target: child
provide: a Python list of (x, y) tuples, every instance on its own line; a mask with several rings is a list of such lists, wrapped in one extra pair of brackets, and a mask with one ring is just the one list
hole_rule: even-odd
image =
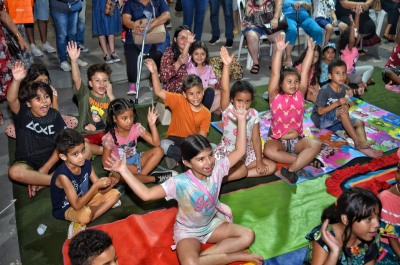
[(320, 65), (320, 69), (321, 71), (319, 83), (321, 88), (322, 87), (329, 83), (328, 74), (328, 66), (331, 61), (336, 58), (336, 45), (333, 43), (329, 43), (323, 47), (322, 52), (322, 59)]
[(325, 30), (325, 38), (323, 46), (326, 46), (330, 41), (331, 36), (333, 32), (334, 27), (338, 27), (342, 32), (349, 26), (343, 22), (337, 19), (335, 12), (335, 8), (336, 0), (322, 0), (320, 1), (313, 1), (313, 11), (314, 9), (313, 17), (317, 23), (321, 28)]
[(328, 68), (330, 83), (322, 88), (319, 92), (311, 117), (316, 127), (331, 130), (335, 132), (339, 130), (345, 130), (349, 137), (354, 141), (354, 145), (357, 150), (370, 157), (378, 157), (382, 156), (383, 152), (379, 150), (371, 149), (371, 144), (367, 141), (364, 127), (364, 123), (360, 120), (354, 120), (350, 119), (349, 112), (350, 104), (346, 95), (346, 86), (344, 86), (346, 78), (346, 63), (339, 59), (335, 59), (330, 63)]
[(237, 124), (231, 112), (236, 109), (238, 105), (243, 104), (248, 112), (246, 131), (246, 154), (238, 163), (231, 168), (227, 180), (230, 181), (245, 177), (258, 177), (274, 173), (276, 169), (276, 164), (268, 159), (263, 158), (259, 127), (259, 120), (258, 112), (254, 109), (250, 107), (255, 91), (249, 82), (245, 81), (237, 81), (229, 90), (229, 77), (230, 67), (233, 57), (229, 55), (226, 47), (221, 47), (221, 58), (224, 64), (221, 82), (222, 87), (221, 94), (221, 105), (223, 125), (223, 134), (222, 139), (215, 151), (215, 158), (224, 157), (235, 149), (237, 130)]
[(321, 220), (324, 223), (314, 228), (306, 237), (310, 241), (305, 259), (303, 264), (339, 264), (343, 265), (360, 264), (364, 264), (373, 265), (379, 254), (379, 221), (382, 205), (378, 198), (370, 191), (360, 188), (353, 188), (343, 192), (337, 201), (325, 210), (322, 215)]
[[(390, 189), (382, 191), (378, 196), (382, 204), (382, 210), (380, 228), (382, 237), (380, 243), (384, 250), (384, 255), (382, 260), (380, 260), (380, 264), (391, 264), (396, 265), (400, 264), (400, 196), (400, 162), (397, 167), (397, 171), (395, 175), (396, 182)], [(399, 148), (397, 154), (400, 160), (400, 150)]]
[(118, 264), (118, 260), (117, 255), (115, 249), (113, 245), (112, 238), (105, 232), (101, 230), (93, 229), (88, 229), (79, 233), (73, 237), (69, 245), (68, 251), (68, 255), (70, 259), (71, 265), (95, 265), (99, 264), (116, 265)]
[[(34, 82), (43, 82), (49, 84), (53, 92), (52, 95), (52, 108), (59, 110), (58, 101), (58, 95), (57, 91), (51, 84), (51, 79), (48, 71), (46, 67), (42, 64), (38, 64), (34, 63), (29, 68), (27, 72), (25, 72), (26, 75), (21, 82), (20, 87), (22, 88), (26, 87), (29, 83)], [(68, 128), (75, 128), (78, 122), (76, 118), (71, 116), (62, 115), (63, 118)], [(6, 134), (10, 137), (15, 138), (15, 129), (14, 124), (10, 124), (6, 129)]]
[[(315, 45), (311, 68), (308, 74), (308, 87), (306, 95), (306, 99), (311, 102), (315, 103), (318, 92), (320, 88), (319, 83), (319, 81), (321, 73), (321, 66), (320, 68), (321, 62), (321, 48), (319, 45)], [(302, 63), (307, 53), (307, 50), (304, 50), (301, 54), (298, 60), (294, 62), (293, 67), (295, 67), (299, 73), (301, 73), (302, 65)]]
[[(114, 100), (109, 104), (106, 125), (106, 133), (102, 139), (103, 150), (102, 159), (103, 167), (108, 167), (106, 160), (112, 152), (116, 156), (126, 156), (127, 160), (127, 166), (134, 175), (143, 183), (162, 183), (173, 175), (174, 172), (153, 172), (150, 177), (148, 175), (160, 162), (164, 155), (163, 149), (160, 146), (160, 140), (156, 125), (158, 114), (154, 107), (149, 108), (147, 117), (150, 129), (149, 133), (140, 123), (137, 123), (137, 116), (133, 101), (123, 98)], [(153, 146), (153, 148), (141, 153), (137, 152), (136, 146), (137, 146), (139, 137), (143, 138), (146, 142)]]
[(26, 71), (22, 62), (16, 61), (12, 68), (13, 80), (8, 90), (7, 97), (8, 104), (11, 111), (14, 115), (14, 122), (16, 130), (16, 144), (15, 161), (8, 171), (9, 177), (13, 180), (21, 183), (28, 184), (28, 192), (30, 197), (35, 196), (37, 192), (45, 187), (50, 185), (51, 176), (49, 174), (54, 170), (54, 166), (58, 160), (58, 155), (54, 140), (57, 133), (66, 127), (65, 123), (59, 112), (51, 107), (53, 91), (49, 85), (43, 82), (36, 82), (30, 83), (20, 90), (20, 84), (26, 75)]
[(114, 96), (112, 92), (112, 87), (110, 80), (111, 69), (105, 64), (95, 64), (89, 67), (87, 71), (88, 81), (89, 88), (83, 84), (80, 74), (79, 66), (77, 62), (81, 51), (75, 42), (69, 42), (67, 48), (68, 53), (71, 60), (73, 87), (73, 93), (76, 97), (78, 101), (78, 108), (79, 116), (78, 125), (76, 129), (79, 132), (93, 145), (91, 148), (94, 155), (102, 155), (101, 139), (104, 134), (106, 114), (110, 101), (114, 99)]
[[(114, 8), (111, 14), (105, 14), (105, 8), (107, 5), (108, 0), (99, 0), (93, 2), (92, 13), (92, 34), (98, 36), (100, 45), (102, 50), (105, 63), (109, 64), (121, 61), (119, 57), (115, 51), (115, 40), (114, 35), (121, 33), (122, 28), (122, 24), (120, 12), (119, 7), (123, 5), (123, 0), (113, 0)], [(110, 53), (107, 51), (107, 43), (109, 47)]]
[(387, 90), (394, 91), (400, 93), (400, 34), (399, 32), (396, 36), (396, 40), (397, 46), (393, 48), (392, 52), (385, 66), (382, 70), (382, 78), (386, 85), (385, 87)]
[(358, 32), (359, 20), (362, 9), (360, 5), (357, 5), (355, 12), (355, 22), (350, 14), (349, 16), (351, 24), (350, 28), (347, 29), (340, 34), (338, 45), (338, 49), (341, 55), (341, 59), (346, 62), (347, 68), (347, 76), (350, 83), (358, 85), (358, 89), (353, 90), (354, 95), (360, 95), (364, 94), (365, 89), (370, 81), (374, 70), (373, 65), (355, 66), (359, 58), (359, 53), (356, 46), (356, 39), (362, 36), (356, 32)]
[[(177, 250), (177, 254), (180, 264), (226, 264), (237, 261), (246, 261), (261, 265), (264, 257), (244, 252), (254, 240), (254, 232), (248, 228), (228, 222), (226, 217), (232, 217), (229, 207), (219, 202), (218, 197), (223, 177), (227, 175), (230, 168), (234, 165), (245, 155), (246, 145), (246, 120), (247, 112), (242, 102), (232, 113), (238, 121), (238, 130), (236, 147), (228, 156), (216, 161), (210, 143), (204, 136), (196, 134), (184, 139), (181, 145), (183, 162), (189, 170), (168, 180), (160, 185), (149, 188), (133, 177), (126, 165), (125, 159), (120, 160), (114, 156), (108, 159), (112, 166), (108, 169), (119, 172), (139, 198), (146, 201), (165, 197), (167, 200), (176, 199), (178, 203), (178, 211), (174, 228), (174, 242)], [(216, 244), (203, 251), (200, 250), (200, 244), (207, 242)]]
[(209, 62), (209, 54), (207, 46), (202, 42), (198, 41), (191, 44), (189, 51), (190, 57), (189, 61), (186, 64), (186, 69), (188, 74), (195, 74), (201, 78), (204, 91), (204, 97), (202, 102), (205, 107), (212, 113), (220, 108), (220, 86), (219, 81), (214, 72), (212, 67), (208, 64)]
[[(301, 76), (295, 68), (285, 66), (281, 71), (281, 63), (282, 55), (288, 43), (285, 43), (285, 34), (281, 33), (277, 38), (276, 45), (277, 48), (272, 61), (272, 69), (269, 87), (270, 106), (272, 118), (270, 130), (270, 136), (266, 142), (264, 148), (264, 156), (276, 162), (290, 164), (289, 168), (283, 167), (281, 171), (282, 176), (286, 178), (292, 183), (297, 183), (298, 176), (303, 173), (297, 172), (310, 163), (317, 167), (321, 167), (322, 163), (314, 157), (321, 151), (321, 143), (315, 140), (304, 136), (303, 131), (303, 117), (305, 109), (305, 103), (304, 96), (307, 90), (308, 75), (314, 53), (315, 44), (310, 37), (307, 37), (308, 43), (307, 53), (303, 61)], [(298, 156), (293, 156), (294, 152)]]
[(52, 211), (53, 216), (58, 219), (71, 221), (68, 231), (68, 240), (77, 233), (85, 229), (86, 225), (94, 220), (111, 208), (118, 202), (120, 195), (118, 190), (112, 189), (118, 181), (116, 178), (110, 177), (98, 178), (89, 160), (85, 159), (85, 147), (84, 138), (78, 132), (73, 129), (65, 129), (58, 134), (56, 138), (56, 144), (59, 152), (59, 156), (63, 162), (56, 170), (51, 179), (51, 198), (53, 210)]
[(168, 157), (167, 162), (167, 166), (171, 169), (175, 167), (177, 163), (181, 163), (182, 157), (180, 145), (184, 138), (194, 134), (199, 134), (207, 138), (211, 120), (211, 115), (209, 111), (202, 103), (204, 92), (201, 79), (195, 75), (188, 75), (182, 79), (183, 90), (182, 94), (178, 94), (165, 91), (161, 86), (156, 65), (152, 59), (146, 59), (145, 64), (151, 73), (153, 86), (155, 95), (165, 101), (165, 106), (170, 108), (171, 112), (171, 122), (166, 134), (166, 139), (161, 141), (161, 146), (164, 150), (164, 154)]

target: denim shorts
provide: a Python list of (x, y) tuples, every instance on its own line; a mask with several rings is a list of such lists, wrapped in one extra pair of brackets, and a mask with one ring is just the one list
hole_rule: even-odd
[[(331, 18), (318, 17), (316, 18), (315, 19), (315, 20), (317, 23), (321, 28), (325, 29), (326, 25), (331, 24), (333, 23), (333, 19)], [(337, 20), (338, 25), (343, 21)]]
[(35, 21), (36, 19), (44, 21), (48, 21), (49, 15), (49, 0), (35, 0), (34, 9), (34, 17)]
[(142, 155), (142, 153), (136, 153), (136, 154), (126, 159), (126, 164), (131, 165), (136, 165), (138, 168), (139, 173), (143, 172), (142, 171), (141, 165), (140, 163), (140, 159)]
[[(324, 115), (323, 114), (320, 118), (320, 128), (323, 129), (327, 129), (334, 132), (338, 131), (345, 130), (342, 124), (341, 120), (337, 115), (337, 108), (334, 109)], [(356, 123), (356, 119), (352, 118), (351, 119), (352, 124)]]
[(259, 36), (266, 35), (266, 34), (263, 28), (259, 27), (247, 27), (249, 28), (245, 28), (242, 32), (243, 36), (244, 35), (249, 31), (253, 31), (259, 34)]

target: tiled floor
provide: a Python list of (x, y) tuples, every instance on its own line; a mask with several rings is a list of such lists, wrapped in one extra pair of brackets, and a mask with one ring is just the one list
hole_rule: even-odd
[[(11, 183), (8, 178), (7, 171), (9, 165), (8, 160), (8, 140), (4, 133), (0, 133), (0, 153), (0, 264), (20, 264), (20, 259), (18, 241), (15, 223), (15, 210), (13, 204), (8, 209), (3, 211), (10, 203), (13, 198)], [(61, 113), (76, 115), (78, 109), (72, 100), (71, 83), (71, 78), (70, 73), (61, 71), (59, 67), (59, 63), (56, 54), (45, 54), (43, 57), (35, 58), (35, 62), (42, 63), (48, 68), (52, 81), (52, 85), (58, 89), (60, 110)], [(260, 52), (261, 56), (260, 71), (259, 75), (253, 75), (245, 68), (247, 56), (247, 49), (242, 49), (241, 64), (244, 70), (244, 79), (248, 80), (255, 86), (257, 86), (268, 83), (269, 70), (268, 65), (270, 64), (269, 49), (269, 45), (263, 45)], [(117, 52), (122, 59), (122, 63), (116, 63), (111, 65), (113, 72), (111, 77), (114, 92), (117, 97), (126, 97), (127, 86), (127, 79), (125, 67), (125, 60), (123, 54), (123, 47), (119, 37), (116, 37), (116, 44)], [(368, 53), (360, 59), (360, 65), (365, 64), (369, 64), (379, 66), (383, 66), (391, 51), (392, 45), (382, 43), (374, 47), (367, 47)], [(87, 15), (86, 29), (86, 45), (91, 52), (82, 54), (82, 59), (88, 61), (89, 65), (95, 63), (103, 62), (103, 57), (98, 43), (98, 39), (91, 36), (91, 23), (90, 19), (91, 15)], [(173, 28), (181, 24), (182, 20), (182, 14), (174, 12), (174, 4), (171, 4), (171, 15)], [(225, 43), (224, 37), (222, 32), (220, 43), (214, 46), (208, 45), (211, 57), (218, 56), (220, 47)], [(207, 12), (204, 27), (203, 41), (206, 42), (211, 38), (209, 18), (209, 13)], [(7, 110), (6, 102), (1, 102), (0, 106), (6, 118), (6, 123), (0, 127), (2, 132), (11, 121)], [(54, 27), (50, 21), (48, 32), (49, 42), (55, 46)], [(240, 36), (235, 36), (234, 45), (231, 51), (237, 53)], [(86, 83), (86, 73), (87, 67), (81, 68), (82, 78)], [(87, 14), (91, 11), (91, 1), (88, 2)], [(148, 74), (144, 69), (142, 76), (147, 78)], [(220, 17), (221, 22), (220, 25), (224, 25), (222, 14)], [(37, 43), (40, 43), (38, 32), (36, 36)], [(148, 89), (144, 96), (149, 96)], [(143, 86), (147, 86), (147, 81), (145, 81)]]

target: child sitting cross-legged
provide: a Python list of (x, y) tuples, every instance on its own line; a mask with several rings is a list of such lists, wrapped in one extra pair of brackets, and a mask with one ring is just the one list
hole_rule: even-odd
[(221, 81), (221, 102), (223, 134), (222, 139), (215, 151), (215, 157), (224, 157), (235, 149), (237, 133), (237, 121), (231, 112), (236, 109), (238, 105), (243, 104), (248, 112), (247, 118), (246, 149), (246, 154), (238, 163), (231, 168), (227, 180), (230, 181), (246, 177), (258, 177), (273, 174), (276, 169), (276, 164), (270, 160), (263, 158), (261, 141), (259, 127), (260, 118), (258, 112), (250, 106), (255, 93), (254, 89), (250, 83), (246, 81), (237, 81), (230, 90), (229, 85), (229, 79), (230, 65), (234, 56), (230, 56), (226, 48), (222, 46), (220, 54), (224, 64)]
[(58, 134), (56, 138), (56, 143), (59, 155), (63, 162), (56, 170), (51, 179), (51, 199), (53, 208), (52, 213), (54, 217), (58, 219), (71, 221), (68, 231), (68, 239), (72, 238), (76, 233), (85, 229), (86, 225), (101, 215), (114, 206), (119, 206), (120, 192), (112, 187), (118, 182), (118, 179), (111, 177), (98, 178), (89, 160), (85, 159), (85, 146), (84, 139), (81, 134), (72, 129), (65, 129)]
[(316, 127), (331, 130), (335, 132), (339, 130), (344, 130), (354, 142), (355, 147), (357, 150), (370, 157), (381, 157), (383, 153), (382, 151), (371, 148), (371, 144), (367, 140), (364, 125), (364, 123), (360, 120), (351, 119), (349, 115), (349, 109), (352, 102), (348, 102), (348, 96), (346, 96), (347, 86), (344, 85), (347, 77), (347, 70), (346, 63), (339, 59), (335, 59), (328, 65), (328, 72), (330, 83), (322, 88), (319, 92), (317, 98), (311, 117)]
[(151, 73), (152, 81), (155, 95), (165, 101), (165, 106), (170, 108), (171, 112), (171, 122), (166, 134), (166, 139), (161, 141), (161, 145), (167, 158), (167, 166), (171, 169), (175, 167), (177, 163), (181, 163), (182, 159), (180, 144), (184, 138), (194, 134), (200, 134), (206, 138), (210, 127), (211, 117), (210, 111), (202, 104), (204, 94), (204, 90), (201, 79), (195, 74), (188, 75), (183, 78), (182, 86), (183, 92), (180, 94), (168, 92), (161, 87), (156, 64), (152, 59), (146, 59), (145, 64)]
[[(261, 265), (264, 257), (255, 254), (244, 252), (254, 240), (254, 233), (251, 229), (228, 221), (232, 219), (232, 214), (228, 206), (220, 202), (218, 198), (223, 178), (229, 173), (229, 169), (239, 161), (246, 153), (246, 119), (247, 113), (244, 104), (239, 104), (232, 113), (238, 121), (237, 130), (236, 148), (230, 154), (220, 159), (215, 159), (210, 143), (204, 136), (196, 134), (183, 139), (181, 146), (183, 163), (189, 170), (171, 178), (159, 185), (148, 187), (133, 177), (126, 165), (125, 158), (121, 160), (115, 156), (109, 157), (110, 168), (108, 170), (118, 171), (138, 197), (145, 201), (159, 199), (164, 197), (168, 200), (175, 199), (178, 204), (178, 210), (174, 227), (174, 240), (180, 264), (227, 264), (237, 261), (251, 262)], [(215, 244), (203, 251), (199, 247), (207, 242)]]

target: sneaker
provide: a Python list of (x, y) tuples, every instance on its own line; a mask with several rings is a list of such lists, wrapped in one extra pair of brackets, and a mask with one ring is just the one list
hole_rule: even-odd
[(112, 209), (120, 207), (122, 204), (121, 200), (118, 200), (116, 204), (115, 202), (115, 205), (111, 208), (114, 208)]
[(131, 84), (129, 87), (127, 94), (130, 95), (136, 95), (137, 91), (136, 93), (136, 86), (135, 84)]
[(220, 41), (219, 37), (217, 37), (213, 36), (211, 40), (208, 42), (210, 45), (214, 45), (220, 42)]
[(67, 72), (71, 71), (71, 67), (69, 63), (66, 61), (65, 61), (61, 63), (60, 66), (63, 71)]
[(268, 100), (269, 99), (269, 95), (268, 91), (265, 91), (262, 96), (264, 98), (262, 99)]
[(78, 47), (81, 51), (82, 52), (84, 53), (89, 52), (89, 49), (82, 44), (79, 44)]
[(55, 53), (56, 51), (57, 50), (53, 47), (47, 42), (46, 43), (42, 45), (42, 49), (45, 53), (46, 52), (50, 54), (51, 53)]
[(155, 183), (158, 184), (162, 183), (169, 179), (170, 178), (175, 176), (179, 174), (175, 171), (171, 170), (168, 171), (155, 171), (151, 173), (151, 176), (155, 177)]
[(233, 44), (233, 39), (227, 39), (225, 45), (223, 45), (227, 48), (232, 48)]
[(114, 62), (110, 55), (108, 53), (105, 57), (104, 55), (104, 59), (106, 64), (110, 64), (114, 63)]
[(78, 58), (77, 62), (79, 66), (83, 67), (88, 65), (88, 63), (86, 61), (79, 59)]
[(71, 222), (68, 228), (68, 232), (67, 236), (69, 240), (70, 239), (78, 233), (85, 230), (86, 228), (86, 226), (81, 226), (79, 223)]
[(31, 45), (30, 43), (30, 48), (32, 52), (32, 54), (36, 57), (44, 56), (43, 55), (43, 53), (36, 45), (32, 43)]
[(176, 167), (177, 163), (175, 160), (176, 159), (170, 158), (172, 157), (165, 156), (166, 164), (168, 169), (172, 169)]
[(119, 56), (115, 53), (115, 52), (111, 54), (111, 59), (112, 57), (113, 62), (120, 62), (121, 60)]
[(290, 183), (294, 184), (296, 183), (298, 179), (298, 174), (297, 176), (296, 172), (291, 172), (286, 168), (284, 166), (281, 170), (281, 175), (287, 179), (288, 179)]

